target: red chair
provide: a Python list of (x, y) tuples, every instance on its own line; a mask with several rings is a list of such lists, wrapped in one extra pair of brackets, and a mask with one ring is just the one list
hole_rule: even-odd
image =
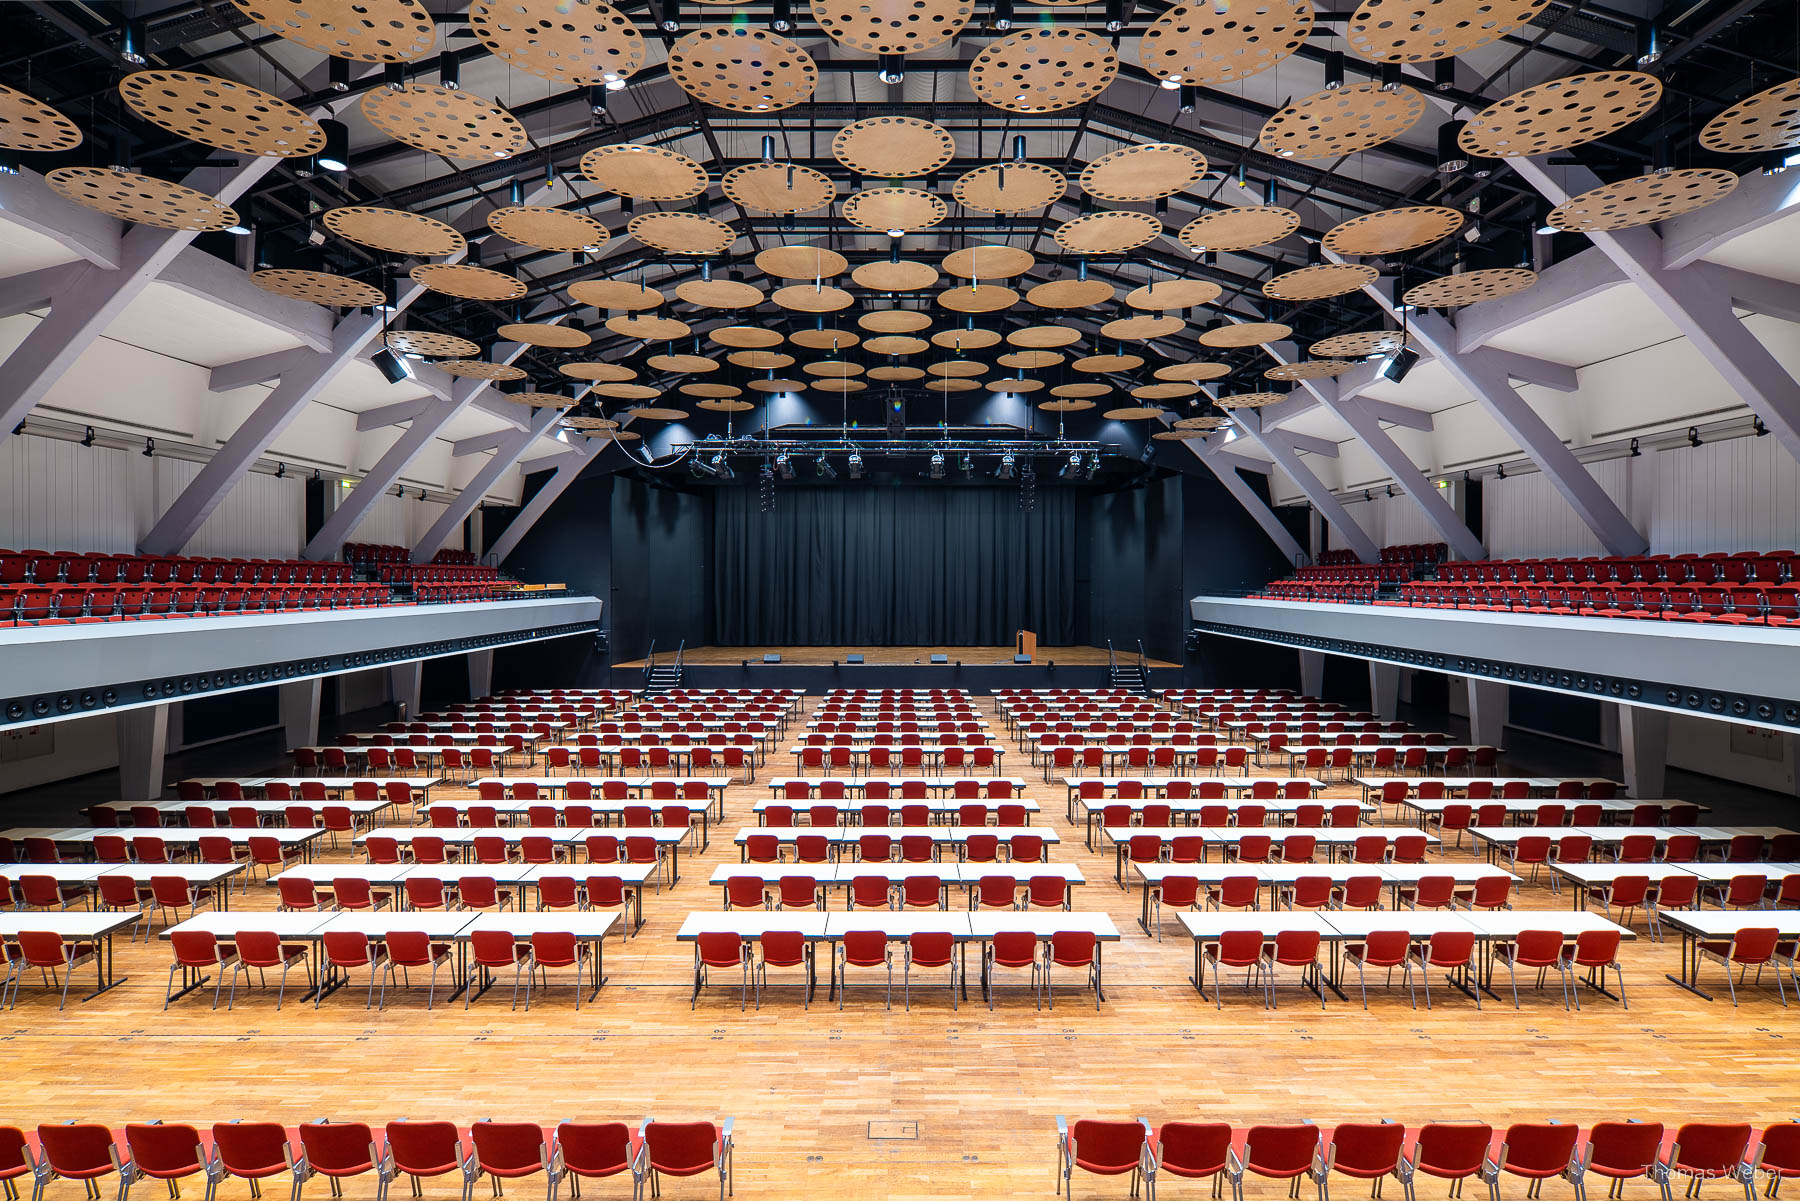
[(694, 981), (690, 1002), (690, 1011), (695, 1008), (700, 990), (705, 986), (709, 968), (738, 967), (742, 973), (740, 1012), (747, 1007), (751, 961), (748, 945), (740, 935), (729, 931), (703, 931), (698, 934), (695, 944)]
[(824, 893), (819, 889), (817, 880), (810, 876), (798, 876), (791, 875), (780, 878), (776, 908), (782, 909), (825, 909)]
[(1227, 1178), (1238, 1201), (1242, 1198), (1242, 1181), (1246, 1174), (1277, 1180), (1294, 1181), (1310, 1172), (1321, 1148), (1321, 1132), (1317, 1126), (1302, 1124), (1285, 1126), (1259, 1125), (1250, 1127), (1245, 1136), (1241, 1152), (1234, 1146), (1228, 1154)]
[(40, 1124), (37, 1128), (39, 1158), (35, 1166), (33, 1201), (39, 1201), (47, 1184), (58, 1179), (82, 1181), (88, 1197), (99, 1198), (100, 1192), (94, 1181), (117, 1172), (123, 1182), (128, 1169), (128, 1150), (115, 1142), (112, 1132), (103, 1124), (70, 1122), (65, 1124)]
[(1542, 988), (1546, 971), (1557, 970), (1562, 987), (1565, 1009), (1569, 1008), (1568, 993), (1570, 981), (1563, 955), (1563, 934), (1552, 930), (1522, 930), (1512, 944), (1500, 943), (1493, 948), (1493, 956), (1508, 966), (1516, 1010), (1519, 1006), (1515, 968), (1538, 969), (1538, 987)]
[(250, 1182), (254, 1197), (261, 1195), (260, 1183), (280, 1175), (292, 1175), (295, 1167), (294, 1152), (287, 1129), (277, 1122), (216, 1122), (210, 1130), (220, 1179), (231, 1178)]
[(205, 1175), (208, 1195), (216, 1188), (219, 1176), (210, 1148), (202, 1139), (197, 1129), (189, 1124), (159, 1123), (129, 1123), (125, 1128), (125, 1140), (130, 1153), (120, 1170), (119, 1201), (128, 1201), (130, 1189), (138, 1181), (145, 1178), (169, 1181), (169, 1193), (175, 1197), (180, 1191), (174, 1182), (195, 1175)]
[[(1751, 967), (1761, 970), (1765, 966), (1775, 968), (1775, 978), (1783, 1008), (1787, 1006), (1778, 958), (1779, 934), (1774, 927), (1741, 927), (1730, 940), (1702, 940), (1697, 945), (1698, 959), (1714, 959), (1724, 967), (1728, 987), (1734, 1006), (1738, 1004), (1731, 970), (1735, 966), (1739, 969), (1738, 980), (1740, 984)], [(1697, 977), (1698, 960), (1694, 970)]]
[(10, 1008), (15, 1008), (24, 973), (35, 968), (47, 976), (51, 988), (57, 988), (57, 972), (63, 973), (59, 994), (59, 1012), (66, 1004), (66, 995), (75, 969), (93, 962), (97, 952), (96, 943), (68, 941), (57, 934), (43, 931), (20, 930), (6, 949), (9, 970), (7, 982), (11, 990)]
[(321, 965), (323, 976), (315, 993), (315, 1010), (325, 994), (337, 987), (349, 984), (351, 968), (369, 967), (371, 973), (364, 1008), (373, 1006), (376, 982), (382, 966), (382, 953), (372, 945), (367, 935), (359, 931), (325, 931), (322, 937), (323, 960)]
[(529, 1010), (535, 979), (542, 978), (544, 988), (549, 988), (548, 972), (552, 969), (574, 968), (575, 1010), (579, 1012), (584, 987), (583, 974), (591, 962), (591, 949), (588, 943), (577, 939), (571, 931), (540, 931), (532, 932), (529, 942), (529, 956), (524, 965), (526, 985), (526, 1010)]
[(324, 1175), (332, 1184), (334, 1196), (339, 1195), (338, 1181), (372, 1172), (378, 1176), (377, 1192), (383, 1194), (394, 1175), (385, 1147), (367, 1125), (359, 1122), (321, 1122), (301, 1124), (298, 1131), (302, 1148), (302, 1157), (295, 1167), (295, 1180), (292, 1201), (300, 1201), (303, 1184), (314, 1175)]
[(1061, 1194), (1065, 1186), (1073, 1193), (1072, 1173), (1077, 1168), (1095, 1175), (1109, 1176), (1130, 1175), (1130, 1194), (1136, 1196), (1142, 1183), (1147, 1197), (1153, 1196), (1155, 1162), (1150, 1147), (1150, 1129), (1143, 1121), (1109, 1121), (1082, 1119), (1075, 1121), (1072, 1128), (1063, 1116), (1056, 1116), (1058, 1134), (1058, 1171), (1057, 1194)]
[(719, 1124), (704, 1121), (683, 1123), (647, 1121), (642, 1129), (646, 1159), (653, 1196), (660, 1191), (659, 1175), (690, 1177), (713, 1169), (719, 1176), (721, 1201), (732, 1189), (733, 1130), (734, 1118), (727, 1117)]
[(1760, 1171), (1768, 1181), (1764, 1196), (1777, 1199), (1781, 1180), (1800, 1176), (1800, 1122), (1790, 1120), (1771, 1124), (1762, 1131), (1758, 1144), (1746, 1163), (1751, 1176)]
[(565, 1174), (575, 1177), (571, 1182), (573, 1196), (579, 1196), (579, 1178), (604, 1179), (629, 1171), (632, 1175), (634, 1200), (640, 1196), (645, 1172), (643, 1143), (638, 1135), (623, 1122), (589, 1123), (564, 1121), (556, 1128), (552, 1146), (553, 1177), (558, 1179)]
[(998, 931), (984, 948), (983, 965), (983, 980), (991, 1011), (995, 1004), (996, 983), (993, 970), (1000, 968), (1030, 971), (1035, 1007), (1041, 1008), (1038, 990), (1038, 978), (1041, 969), (1037, 954), (1038, 939), (1031, 931)]
[(1096, 1010), (1101, 1006), (1100, 964), (1096, 934), (1088, 930), (1059, 930), (1052, 933), (1044, 966), (1044, 992), (1050, 1008), (1054, 1009), (1054, 995), (1051, 976), (1052, 967), (1085, 968), (1088, 986), (1094, 990)]
[(1491, 1196), (1498, 1197), (1498, 1178), (1502, 1172), (1531, 1181), (1529, 1190), (1540, 1190), (1542, 1181), (1564, 1174), (1576, 1162), (1575, 1155), (1580, 1132), (1576, 1124), (1546, 1123), (1516, 1123), (1507, 1128), (1498, 1151), (1483, 1160), (1482, 1177), (1488, 1183)]
[(1462, 1181), (1481, 1174), (1493, 1134), (1492, 1127), (1484, 1123), (1430, 1123), (1409, 1137), (1396, 1174), (1409, 1196), (1413, 1196), (1413, 1182), (1419, 1173), (1451, 1182), (1450, 1197), (1460, 1196)]
[(1334, 1171), (1357, 1180), (1376, 1182), (1398, 1173), (1406, 1129), (1400, 1124), (1384, 1121), (1379, 1123), (1341, 1123), (1334, 1128), (1311, 1168), (1311, 1175), (1318, 1187), (1320, 1201), (1329, 1201), (1328, 1184), (1330, 1175)]
[(1367, 1010), (1366, 968), (1387, 969), (1390, 977), (1393, 968), (1401, 968), (1414, 1009), (1416, 998), (1412, 978), (1411, 936), (1405, 930), (1372, 930), (1363, 942), (1347, 944), (1344, 950), (1345, 959), (1357, 967), (1363, 1006)]
[(1580, 1197), (1585, 1195), (1584, 1177), (1590, 1173), (1608, 1179), (1608, 1199), (1622, 1197), (1624, 1181), (1642, 1178), (1658, 1182), (1666, 1193), (1666, 1174), (1659, 1168), (1665, 1126), (1659, 1122), (1642, 1123), (1632, 1120), (1599, 1122), (1589, 1130), (1587, 1139), (1570, 1164), (1568, 1174)]
[(474, 1149), (475, 1180), (485, 1173), (492, 1179), (495, 1196), (501, 1195), (502, 1181), (522, 1178), (543, 1172), (554, 1186), (555, 1174), (542, 1127), (536, 1124), (485, 1120), (474, 1124), (469, 1132)]
[(238, 976), (256, 970), (261, 985), (266, 987), (265, 970), (281, 968), (277, 1004), (278, 1012), (284, 999), (287, 974), (295, 965), (308, 963), (308, 947), (300, 944), (284, 944), (273, 932), (244, 929), (237, 932), (233, 937), (236, 953), (228, 999), (228, 1012), (234, 1006)]
[(1617, 978), (1621, 1008), (1629, 1009), (1623, 984), (1622, 969), (1616, 956), (1623, 936), (1619, 930), (1604, 929), (1586, 931), (1578, 934), (1573, 945), (1565, 947), (1563, 953), (1565, 968), (1570, 980), (1570, 991), (1574, 994), (1576, 1010), (1580, 1009), (1580, 990), (1576, 973), (1586, 970), (1590, 984), (1598, 992), (1605, 994), (1604, 980), (1607, 969), (1612, 969)]
[(904, 948), (903, 975), (903, 994), (905, 1007), (910, 1011), (910, 974), (914, 967), (922, 969), (947, 969), (953, 1011), (958, 1008), (959, 962), (956, 956), (953, 935), (947, 931), (916, 931), (909, 937)]
[(1447, 969), (1449, 983), (1459, 985), (1474, 998), (1479, 1011), (1481, 1007), (1480, 987), (1470, 987), (1469, 981), (1475, 950), (1474, 931), (1445, 931), (1435, 932), (1424, 947), (1413, 949), (1411, 962), (1416, 964), (1424, 986), (1428, 1011), (1432, 1008), (1429, 984), (1431, 968)]
[(1168, 1122), (1153, 1130), (1149, 1142), (1151, 1176), (1164, 1172), (1186, 1179), (1213, 1179), (1216, 1197), (1228, 1164), (1228, 1155), (1232, 1140), (1232, 1130), (1228, 1123)]
[(847, 972), (850, 967), (884, 969), (886, 974), (886, 1007), (891, 1009), (892, 954), (885, 932), (866, 930), (847, 930), (839, 944), (834, 967), (838, 982), (839, 1010), (843, 1008), (847, 985)]
[(432, 1179), (455, 1173), (461, 1176), (463, 1197), (468, 1197), (478, 1172), (474, 1157), (468, 1144), (453, 1123), (442, 1121), (419, 1121), (399, 1120), (387, 1123), (385, 1134), (391, 1179), (408, 1176), (416, 1194), (421, 1180)]
[(1215, 1009), (1221, 1009), (1225, 969), (1243, 968), (1246, 973), (1246, 991), (1251, 985), (1253, 976), (1262, 980), (1265, 1006), (1272, 1004), (1267, 976), (1263, 973), (1266, 944), (1261, 931), (1231, 930), (1224, 932), (1216, 942), (1205, 943), (1201, 948), (1200, 978), (1195, 981), (1197, 988), (1204, 997), (1204, 964), (1209, 963), (1214, 966), (1215, 986)]
[(769, 967), (805, 969), (802, 991), (804, 1008), (809, 1008), (816, 981), (812, 958), (809, 954), (805, 936), (799, 931), (765, 930), (760, 938), (760, 954), (754, 966), (756, 1007), (760, 1009), (761, 994), (767, 983), (767, 972)]
[(377, 1003), (378, 1010), (385, 1007), (385, 993), (390, 982), (398, 975), (400, 984), (409, 986), (408, 969), (415, 967), (430, 969), (427, 1009), (432, 1009), (435, 998), (435, 982), (438, 971), (452, 962), (452, 947), (445, 943), (434, 943), (421, 931), (392, 930), (384, 938), (384, 968), (380, 996)]

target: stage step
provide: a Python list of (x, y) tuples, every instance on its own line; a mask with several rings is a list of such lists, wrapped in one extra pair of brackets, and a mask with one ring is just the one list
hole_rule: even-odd
[(671, 664), (655, 666), (650, 672), (644, 692), (653, 694), (666, 691), (682, 685), (682, 667)]

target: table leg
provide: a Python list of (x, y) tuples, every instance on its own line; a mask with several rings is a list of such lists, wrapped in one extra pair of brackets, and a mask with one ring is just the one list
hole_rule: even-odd
[(593, 939), (593, 968), (594, 986), (590, 997), (590, 1001), (596, 998), (601, 986), (606, 981), (603, 969), (604, 937)]
[[(1681, 976), (1667, 975), (1666, 978), (1682, 988), (1710, 1001), (1714, 999), (1712, 995), (1700, 989), (1697, 985), (1697, 971), (1699, 960), (1699, 941), (1697, 936), (1687, 931), (1683, 931)], [(1725, 969), (1729, 972), (1729, 964)]]
[(1103, 943), (1095, 942), (1095, 980), (1097, 996), (1100, 1001), (1105, 1001), (1105, 995), (1103, 987)]
[(1193, 941), (1194, 949), (1194, 971), (1190, 979), (1200, 997), (1205, 1000), (1203, 959), (1202, 952), (1203, 940), (1196, 936)]

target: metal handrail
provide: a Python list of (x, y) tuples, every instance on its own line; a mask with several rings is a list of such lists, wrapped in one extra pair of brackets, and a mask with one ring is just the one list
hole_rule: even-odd
[(1117, 656), (1111, 639), (1107, 639), (1107, 645), (1109, 656), (1109, 671), (1116, 674), (1118, 667)]
[(655, 641), (653, 638), (648, 652), (643, 670), (643, 674), (646, 681), (650, 679), (655, 668)]
[(1138, 666), (1141, 682), (1146, 692), (1149, 692), (1149, 662), (1140, 638), (1137, 642), (1138, 652)]
[(685, 638), (678, 645), (674, 666), (678, 678), (682, 671), (685, 646)]

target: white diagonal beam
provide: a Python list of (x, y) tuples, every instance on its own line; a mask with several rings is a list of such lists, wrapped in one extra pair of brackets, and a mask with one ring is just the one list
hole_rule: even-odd
[(356, 429), (360, 433), (388, 427), (417, 419), (441, 402), (432, 397), (421, 397), (363, 411), (357, 415)]
[(1218, 480), (1274, 543), (1290, 563), (1298, 565), (1307, 559), (1307, 554), (1269, 506), (1239, 474), (1240, 466), (1246, 462), (1242, 457), (1220, 449), (1221, 443), (1216, 444), (1209, 439), (1198, 448), (1188, 441), (1182, 442)]
[(0, 175), (0, 219), (54, 240), (86, 262), (107, 269), (116, 269), (122, 261), (123, 224), (116, 219), (66, 200), (52, 190), (40, 174), (21, 169), (16, 175)]
[(557, 463), (554, 473), (522, 508), (488, 552), (496, 563), (503, 562), (540, 518), (583, 472), (598, 451), (598, 446), (584, 437), (581, 444)]
[(1297, 451), (1332, 458), (1339, 458), (1339, 447), (1337, 443), (1320, 437), (1284, 430), (1282, 434), (1286, 441)]
[(490, 459), (448, 505), (438, 519), (413, 549), (410, 560), (414, 563), (428, 563), (458, 526), (507, 472), (511, 470), (538, 437), (552, 427), (562, 416), (561, 410), (545, 408), (535, 412), (527, 430), (513, 432), (509, 441), (494, 452)]
[(1725, 199), (1697, 211), (1661, 223), (1662, 265), (1670, 270), (1683, 268), (1736, 238), (1800, 211), (1800, 172), (1791, 170), (1772, 175), (1752, 174), (1743, 178), (1737, 188)]
[(1241, 410), (1237, 415), (1237, 425), (1243, 434), (1261, 446), (1278, 468), (1290, 477), (1312, 504), (1339, 533), (1356, 556), (1365, 563), (1379, 563), (1379, 549), (1370, 537), (1350, 516), (1339, 501), (1305, 464), (1300, 461), (1285, 432), (1273, 429), (1263, 430), (1254, 410)]
[(510, 440), (516, 431), (509, 429), (501, 429), (460, 439), (452, 443), (452, 457), (463, 457), (495, 449)]
[(1457, 351), (1467, 353), (1487, 345), (1495, 338), (1518, 327), (1605, 292), (1626, 281), (1624, 275), (1599, 249), (1590, 247), (1541, 271), (1537, 282), (1525, 291), (1465, 308), (1456, 315)]

